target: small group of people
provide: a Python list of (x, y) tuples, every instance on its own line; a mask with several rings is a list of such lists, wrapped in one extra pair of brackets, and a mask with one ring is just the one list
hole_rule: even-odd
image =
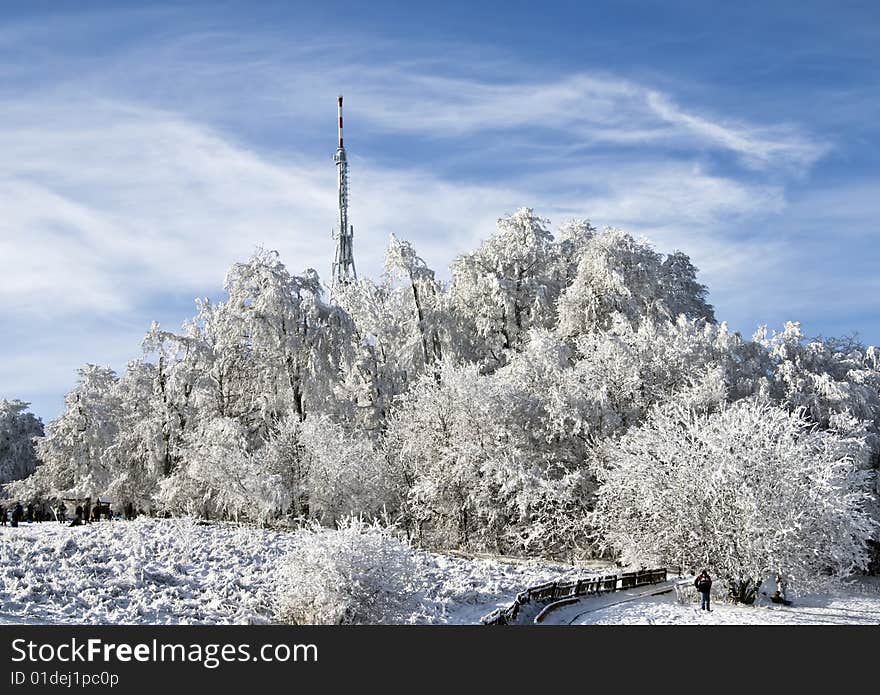
[(0, 525), (5, 526), (8, 524), (16, 528), (20, 523), (25, 522), (30, 523), (47, 521), (51, 520), (51, 513), (42, 505), (29, 504), (25, 507), (22, 506), (21, 502), (17, 502), (9, 511), (0, 503)]
[(53, 515), (56, 520), (63, 522), (63, 517), (59, 515), (59, 511), (62, 515), (64, 511), (64, 507), (63, 502), (60, 509), (49, 509), (46, 504), (37, 504), (29, 503), (24, 508), (20, 502), (16, 502), (15, 505), (8, 510), (0, 503), (0, 525), (5, 526), (8, 524), (13, 527), (17, 527), (20, 523), (48, 522), (53, 520)]
[(0, 504), (0, 526), (6, 526), (8, 522), (13, 527), (17, 527), (21, 521), (25, 520), (25, 512), (20, 502), (17, 502), (9, 515), (8, 511)]
[(12, 526), (16, 526), (22, 522), (41, 522), (49, 519), (50, 517), (44, 508), (32, 504), (28, 504), (25, 509), (21, 504), (22, 503), (18, 502), (9, 512), (0, 504), (0, 524), (6, 525), (8, 516)]
[[(16, 527), (25, 522), (29, 523), (55, 520), (61, 523), (67, 523), (71, 526), (77, 526), (102, 519), (113, 520), (110, 503), (98, 500), (93, 507), (91, 498), (86, 498), (83, 503), (76, 506), (74, 519), (68, 520), (68, 508), (63, 500), (56, 506), (50, 506), (45, 503), (34, 504), (30, 503), (25, 506), (19, 501), (8, 510), (0, 503), (0, 525)], [(124, 519), (129, 520), (134, 519), (139, 514), (133, 503), (129, 502), (124, 506)], [(115, 518), (121, 518), (118, 512)]]
[(78, 526), (87, 523), (100, 521), (102, 517), (109, 521), (114, 518), (111, 511), (110, 503), (106, 502), (97, 501), (93, 508), (90, 498), (86, 498), (84, 504), (75, 506), (75, 516), (68, 526)]

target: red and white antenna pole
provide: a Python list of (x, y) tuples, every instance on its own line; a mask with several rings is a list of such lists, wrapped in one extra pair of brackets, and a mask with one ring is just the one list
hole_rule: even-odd
[(343, 96), (339, 94), (338, 99), (338, 147), (341, 148), (343, 147), (343, 117), (342, 113), (343, 103)]
[(334, 232), (334, 238), (337, 242), (331, 272), (331, 301), (333, 296), (333, 291), (356, 280), (356, 275), (353, 252), (353, 227), (350, 223), (348, 215), (349, 194), (348, 167), (346, 152), (344, 148), (343, 131), (343, 117), (342, 112), (343, 98), (340, 94), (337, 99), (338, 109), (338, 146), (334, 159), (337, 166), (338, 180), (338, 227)]

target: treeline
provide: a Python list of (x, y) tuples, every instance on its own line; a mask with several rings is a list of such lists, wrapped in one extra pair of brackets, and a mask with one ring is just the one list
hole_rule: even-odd
[(359, 280), (326, 301), (316, 272), (292, 275), (273, 252), (261, 252), (227, 273), (225, 302), (198, 301), (196, 316), (175, 333), (153, 324), (144, 341), (145, 357), (129, 364), (123, 375), (91, 364), (82, 368), (62, 414), (35, 443), (39, 464), (34, 474), (8, 487), (15, 497), (106, 496), (158, 512), (255, 521), (310, 518), (330, 526), (350, 513), (396, 521), (414, 541), (427, 546), (562, 556), (622, 552), (628, 560), (705, 565), (754, 574), (782, 569), (803, 574), (842, 574), (867, 565), (876, 524), (880, 354), (849, 339), (805, 339), (796, 323), (746, 340), (717, 321), (691, 260), (683, 253), (663, 254), (617, 229), (599, 231), (584, 221), (569, 222), (551, 234), (548, 221), (523, 208), (498, 222), (497, 230), (478, 249), (454, 259), (450, 283), (441, 283), (409, 243), (391, 237), (382, 280)]

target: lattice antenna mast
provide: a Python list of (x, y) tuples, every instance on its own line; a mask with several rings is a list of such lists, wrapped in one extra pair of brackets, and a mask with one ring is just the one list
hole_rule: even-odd
[(338, 146), (334, 158), (337, 167), (338, 179), (338, 227), (333, 233), (333, 238), (336, 242), (335, 254), (332, 266), (331, 298), (334, 290), (352, 282), (357, 279), (354, 261), (353, 250), (353, 226), (349, 223), (348, 210), (349, 189), (348, 184), (348, 166), (343, 137), (343, 117), (342, 112), (343, 98), (340, 94), (338, 98)]

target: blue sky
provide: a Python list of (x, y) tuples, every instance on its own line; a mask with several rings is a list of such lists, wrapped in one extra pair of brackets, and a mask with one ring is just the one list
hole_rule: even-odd
[(880, 4), (865, 2), (618, 2), (274, 3), (0, 2), (0, 398), (23, 398), (46, 420), (56, 416), (81, 364), (91, 362), (123, 369), (153, 319), (173, 329), (194, 312), (194, 296), (220, 296), (225, 270), (259, 245), (277, 249), (294, 272), (310, 266), (326, 276), (333, 244), (335, 94), (344, 92), (359, 273), (377, 276), (388, 234), (410, 239), (442, 276), (451, 258), (490, 235), (496, 218), (526, 204), (557, 224), (576, 216), (648, 237), (660, 251), (684, 250), (696, 261), (719, 317), (748, 336), (762, 322), (779, 329), (785, 320), (800, 320), (809, 335), (858, 332), (865, 343), (880, 343), (878, 150), (880, 121)]

